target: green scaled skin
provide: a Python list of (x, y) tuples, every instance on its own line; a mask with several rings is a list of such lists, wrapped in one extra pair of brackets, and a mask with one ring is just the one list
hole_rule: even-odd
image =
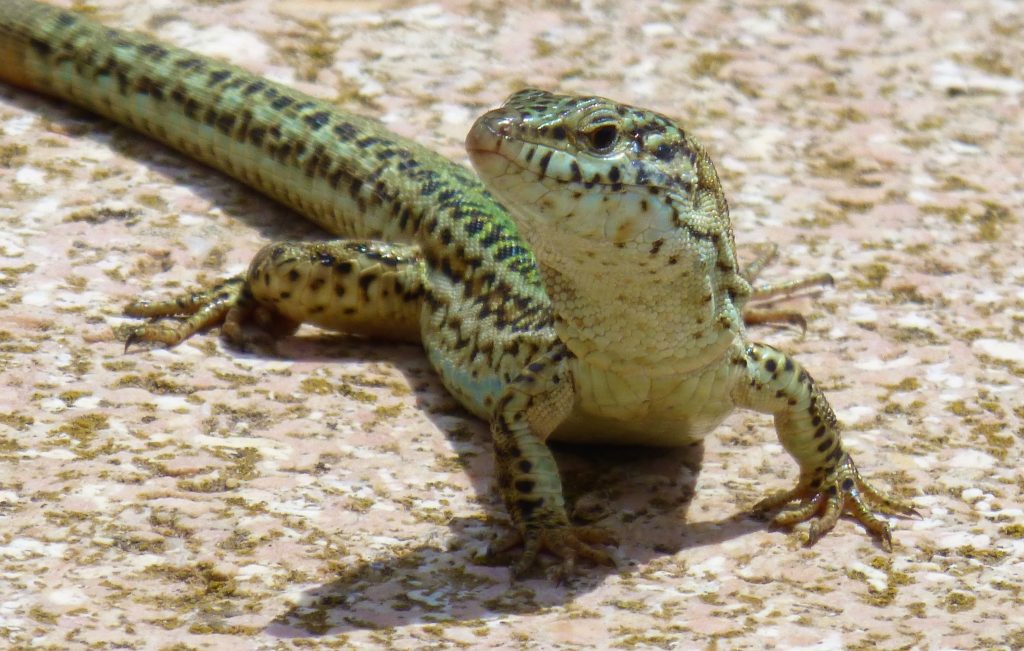
[(828, 282), (827, 275), (779, 286), (751, 286), (751, 280), (770, 254), (743, 270), (738, 267), (727, 205), (711, 160), (701, 145), (664, 116), (597, 97), (571, 97), (524, 90), (476, 122), (466, 140), (475, 174), (373, 122), (225, 64), (88, 21), (81, 16), (27, 0), (6, 0), (0, 20), (0, 79), (75, 103), (135, 129), (242, 181), (292, 208), (341, 239), (323, 243), (280, 242), (259, 251), (247, 273), (194, 293), (159, 302), (135, 301), (125, 311), (134, 317), (178, 317), (133, 326), (126, 341), (175, 345), (212, 324), (237, 344), (271, 342), (307, 322), (332, 329), (421, 343), (447, 388), (469, 411), (491, 423), (499, 486), (512, 521), (512, 534), (495, 549), (522, 544), (524, 552), (512, 570), (517, 577), (531, 568), (541, 550), (560, 556), (559, 578), (573, 574), (577, 560), (612, 563), (602, 544), (615, 542), (606, 531), (570, 524), (549, 440), (677, 446), (698, 442), (738, 406), (773, 414), (780, 440), (801, 468), (796, 488), (761, 502), (763, 511), (800, 501), (775, 519), (785, 525), (811, 519), (810, 542), (829, 531), (843, 512), (854, 516), (889, 549), (890, 527), (875, 511), (912, 515), (913, 509), (867, 484), (842, 446), (836, 416), (806, 370), (780, 351), (748, 341), (744, 321), (803, 323), (795, 314), (743, 312), (749, 299)]

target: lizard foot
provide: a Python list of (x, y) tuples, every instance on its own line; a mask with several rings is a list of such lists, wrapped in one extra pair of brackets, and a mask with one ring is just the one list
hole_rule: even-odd
[[(155, 343), (173, 347), (203, 329), (223, 323), (227, 314), (238, 301), (244, 282), (243, 277), (232, 277), (206, 290), (186, 293), (173, 298), (159, 301), (137, 300), (128, 304), (124, 310), (126, 316), (152, 319), (147, 323), (125, 327), (121, 333), (125, 341), (125, 352), (134, 343)], [(172, 321), (157, 321), (167, 317), (177, 318)]]
[[(743, 275), (753, 286), (753, 292), (749, 299), (752, 303), (770, 301), (774, 299), (787, 297), (806, 290), (818, 290), (835, 284), (833, 277), (827, 273), (820, 273), (794, 280), (763, 284), (755, 282), (761, 271), (777, 257), (779, 247), (774, 244), (760, 247), (761, 251), (757, 258), (744, 267)], [(807, 329), (807, 322), (802, 314), (795, 311), (745, 305), (742, 316), (746, 326), (769, 324), (788, 325), (800, 328), (804, 334)]]
[(257, 304), (248, 298), (245, 279), (239, 275), (223, 281), (206, 290), (186, 293), (174, 298), (160, 301), (137, 300), (127, 305), (124, 312), (129, 317), (150, 318), (149, 322), (122, 328), (119, 333), (125, 341), (125, 352), (135, 343), (154, 343), (173, 348), (201, 330), (220, 325), (224, 336), (232, 345), (243, 350), (254, 348), (272, 348), (275, 339), (294, 333), (299, 324), (278, 314), (268, 307)]
[(875, 488), (863, 479), (849, 455), (844, 459), (830, 476), (819, 483), (803, 482), (794, 489), (773, 495), (759, 502), (753, 509), (756, 514), (774, 511), (795, 501), (799, 502), (796, 507), (782, 511), (773, 517), (773, 524), (784, 527), (790, 527), (801, 522), (811, 520), (807, 541), (807, 546), (812, 545), (832, 529), (842, 514), (850, 514), (862, 524), (879, 542), (886, 551), (892, 550), (890, 524), (873, 512), (904, 516), (919, 516), (918, 512), (907, 503)]
[(552, 577), (558, 585), (575, 575), (577, 559), (582, 559), (598, 565), (615, 566), (615, 562), (610, 554), (593, 546), (596, 545), (617, 545), (618, 541), (613, 534), (602, 528), (590, 526), (575, 526), (567, 525), (538, 529), (529, 529), (525, 532), (515, 531), (492, 543), (487, 551), (487, 556), (492, 557), (502, 554), (519, 545), (523, 545), (523, 554), (511, 569), (513, 579), (521, 578), (536, 562), (539, 552), (543, 550), (551, 553), (561, 559), (561, 563), (556, 565)]

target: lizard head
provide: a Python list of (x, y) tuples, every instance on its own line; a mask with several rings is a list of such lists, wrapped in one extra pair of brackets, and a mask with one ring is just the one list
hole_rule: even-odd
[(552, 304), (556, 332), (576, 357), (594, 365), (686, 369), (709, 355), (719, 355), (742, 327), (740, 308), (752, 289), (737, 267), (728, 208), (713, 164), (702, 145), (663, 115), (601, 98), (557, 95), (538, 90), (525, 90), (512, 95), (504, 105), (479, 117), (467, 137), (467, 151), (479, 177), (507, 210), (535, 254), (539, 271)]
[(629, 263), (636, 272), (654, 274), (707, 274), (721, 261), (734, 269), (736, 263), (719, 259), (727, 248), (731, 259), (733, 239), (727, 205), (713, 164), (702, 145), (663, 115), (598, 97), (558, 95), (530, 88), (513, 94), (502, 106), (478, 118), (467, 138), (467, 150), (478, 175), (510, 212), (543, 266), (552, 266), (564, 273), (578, 273), (581, 266)]

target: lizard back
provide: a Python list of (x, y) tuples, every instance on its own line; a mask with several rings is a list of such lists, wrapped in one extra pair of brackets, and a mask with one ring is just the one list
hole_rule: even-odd
[(416, 143), (392, 133), (373, 120), (338, 110), (325, 102), (218, 61), (135, 34), (105, 27), (74, 13), (29, 0), (7, 0), (0, 26), (0, 79), (77, 104), (145, 134), (235, 178), (290, 207), (334, 235), (416, 243), (422, 252), (428, 278), (421, 325), (424, 346), (448, 388), (474, 413), (487, 416), (494, 396), (553, 335), (550, 325), (550, 303), (539, 278), (533, 253), (519, 236), (512, 220), (471, 171)]

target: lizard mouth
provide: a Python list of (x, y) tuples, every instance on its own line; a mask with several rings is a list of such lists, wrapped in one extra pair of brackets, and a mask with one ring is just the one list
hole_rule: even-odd
[(491, 115), (495, 112), (490, 112), (477, 119), (466, 136), (465, 147), (474, 168), (485, 183), (508, 172), (516, 157), (511, 151), (502, 151), (511, 148), (521, 149), (524, 143), (515, 140), (503, 133), (500, 127), (496, 129), (492, 122), (501, 120)]
[[(481, 179), (508, 209), (528, 240), (534, 241), (535, 249), (542, 250), (553, 241), (561, 242), (560, 247), (574, 248), (639, 246), (647, 239), (653, 240), (650, 227), (656, 224), (658, 214), (651, 203), (649, 208), (639, 209), (648, 205), (636, 186), (594, 181), (587, 183), (579, 176), (579, 165), (569, 153), (549, 145), (529, 141), (508, 133), (510, 129), (505, 123), (516, 118), (499, 109), (482, 116), (475, 122), (466, 139), (466, 149), (472, 164)], [(534, 238), (538, 230), (548, 234), (544, 238)]]

